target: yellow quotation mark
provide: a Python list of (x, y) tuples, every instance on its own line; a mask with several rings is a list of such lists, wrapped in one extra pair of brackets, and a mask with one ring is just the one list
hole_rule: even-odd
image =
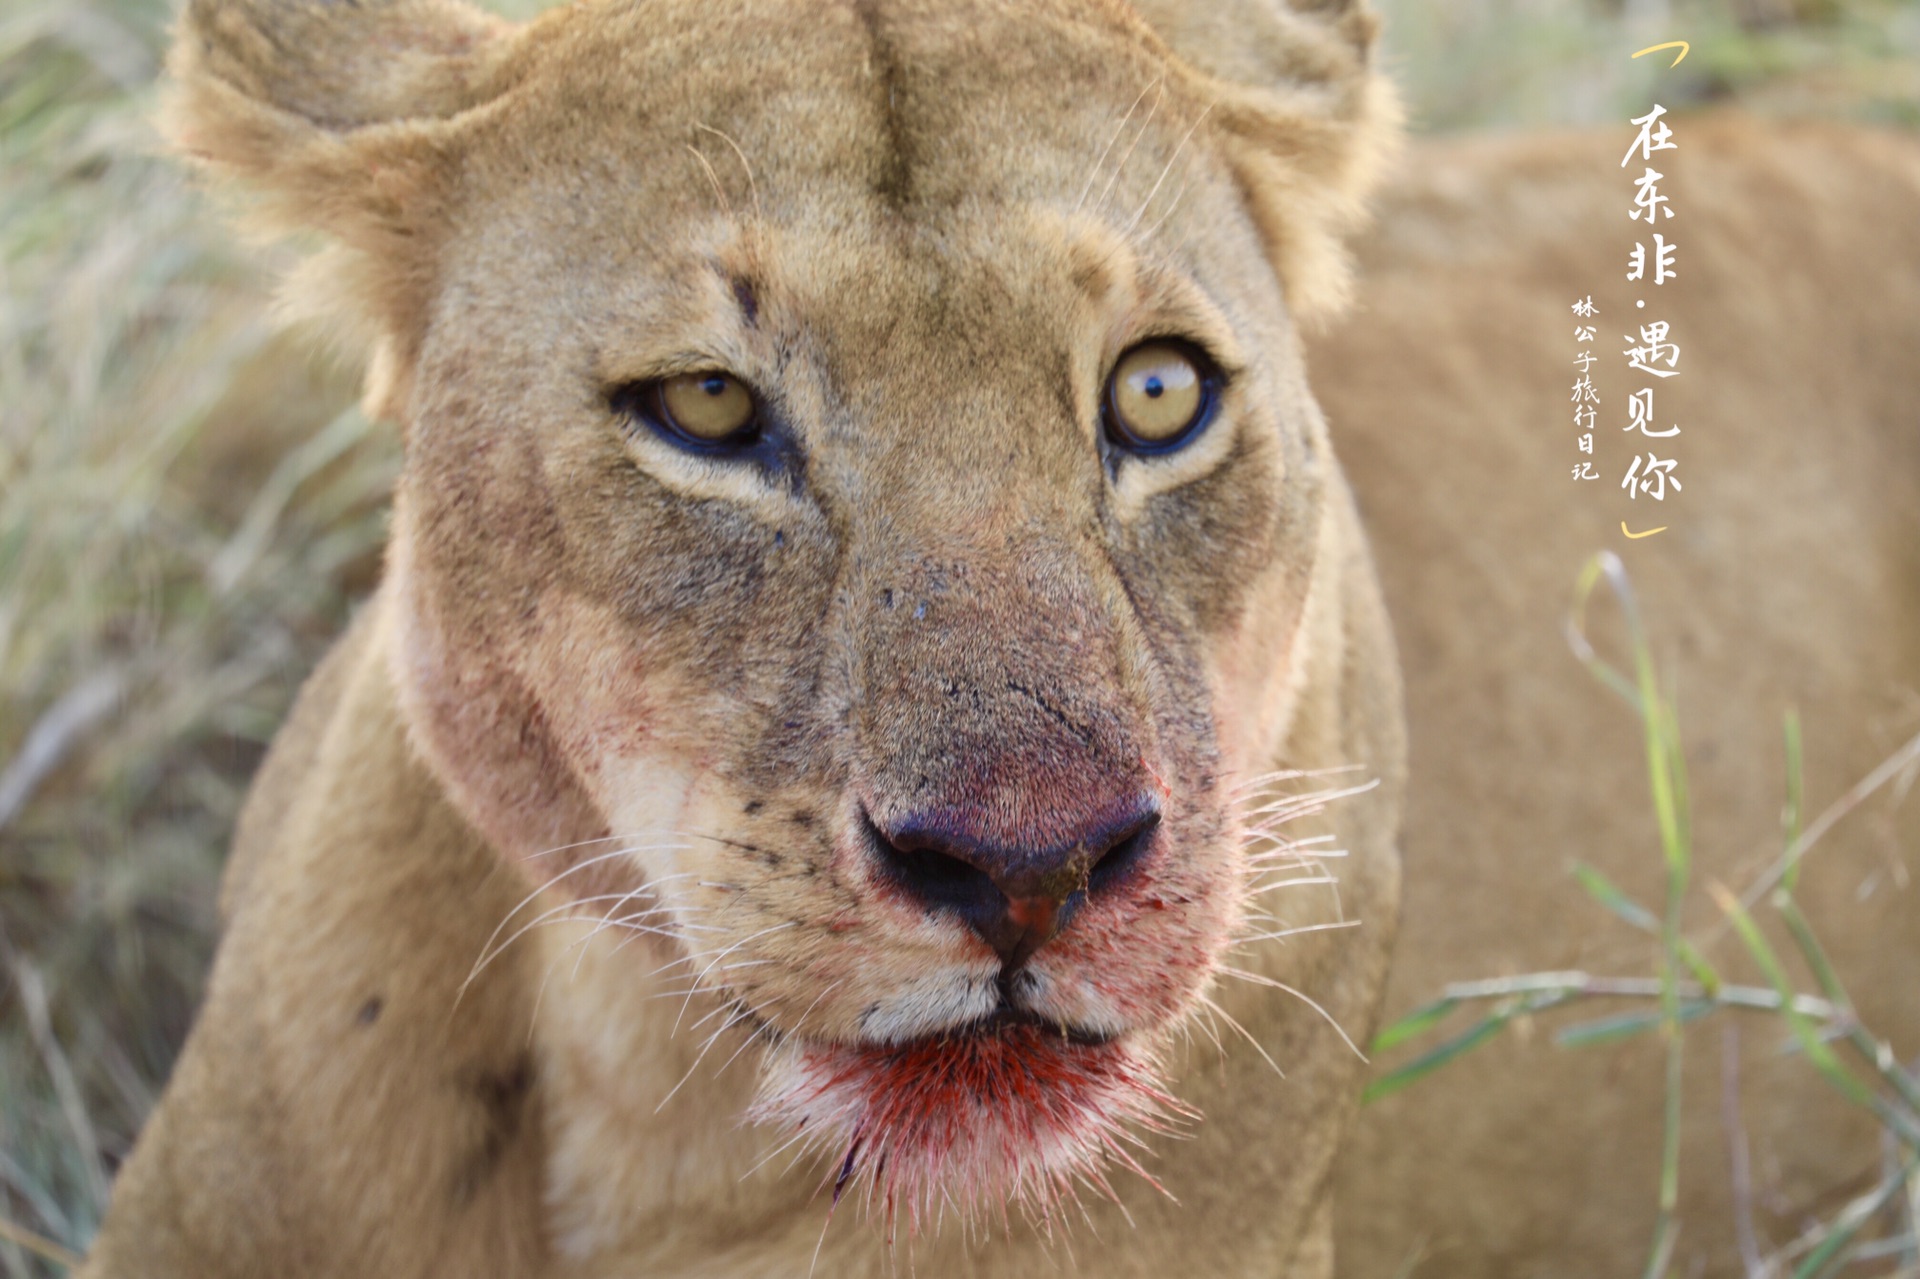
[(1669, 67), (1676, 67), (1685, 57), (1690, 50), (1690, 44), (1685, 41), (1673, 41), (1648, 47), (1632, 54), (1632, 58), (1637, 59), (1645, 55), (1667, 49), (1677, 48), (1681, 51), (1676, 55)]

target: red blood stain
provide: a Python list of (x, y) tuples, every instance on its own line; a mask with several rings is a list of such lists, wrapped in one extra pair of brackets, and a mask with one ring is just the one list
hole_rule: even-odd
[(1153, 766), (1144, 754), (1140, 757), (1140, 764), (1150, 777), (1166, 799), (1171, 799), (1173, 794), (1172, 788), (1157, 770)]
[(1049, 1029), (1020, 1023), (890, 1047), (816, 1045), (801, 1050), (796, 1069), (775, 1081), (754, 1115), (814, 1134), (815, 1144), (833, 1157), (833, 1200), (855, 1187), (889, 1225), (904, 1208), (911, 1234), (926, 1213), (942, 1201), (1003, 1211), (1011, 1203), (1040, 1220), (1050, 1220), (1056, 1204), (1074, 1200), (1082, 1183), (1110, 1196), (1105, 1169), (1116, 1164), (1152, 1181), (1124, 1148), (1134, 1127), (1158, 1132), (1193, 1113), (1162, 1089), (1153, 1060), (1125, 1041), (1078, 1045)]

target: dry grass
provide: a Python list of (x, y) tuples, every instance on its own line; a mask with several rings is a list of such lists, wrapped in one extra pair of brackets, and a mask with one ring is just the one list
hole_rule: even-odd
[[(91, 1238), (114, 1162), (127, 1148), (176, 1052), (198, 994), (212, 934), (214, 879), (243, 785), (297, 683), (375, 570), (394, 447), (350, 412), (351, 379), (291, 355), (266, 321), (261, 255), (238, 249), (177, 166), (157, 156), (147, 121), (166, 12), (158, 3), (75, 6), (47, 3), (13, 8), (0, 26), (0, 273), (0, 784), (0, 1216), (76, 1250)], [(0, 1270), (33, 1274), (25, 1247), (0, 1241)]]
[[(1753, 110), (1920, 126), (1920, 6), (1909, 0), (1470, 0), (1373, 0), (1385, 17), (1387, 63), (1408, 96), (1414, 128), (1527, 127), (1621, 123), (1656, 99), (1671, 109), (1731, 102)], [(1667, 69), (1655, 58), (1631, 59), (1634, 49), (1681, 38), (1692, 46), (1679, 68)]]
[[(167, 16), (165, 0), (0, 0), (0, 526), (0, 1274), (58, 1274), (58, 1250), (81, 1251), (93, 1234), (112, 1172), (150, 1106), (189, 1023), (212, 944), (216, 871), (245, 782), (298, 683), (375, 575), (396, 443), (352, 412), (352, 374), (314, 361), (267, 320), (271, 258), (239, 245), (178, 167), (157, 156), (148, 121)], [(1644, 103), (1644, 85), (1614, 65), (1623, 39), (1662, 20), (1563, 0), (1391, 1), (1392, 47), (1418, 120), (1430, 125), (1621, 119), (1619, 107)], [(1916, 121), (1920, 10), (1879, 0), (1740, 0), (1741, 8), (1681, 7), (1701, 73), (1688, 81), (1692, 101), (1727, 96)]]

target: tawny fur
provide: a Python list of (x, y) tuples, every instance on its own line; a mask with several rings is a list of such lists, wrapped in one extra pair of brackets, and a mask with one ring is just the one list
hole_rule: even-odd
[[(614, 1275), (1331, 1273), (1335, 1216), (1356, 1273), (1386, 1272), (1424, 1246), (1434, 1273), (1617, 1273), (1631, 1265), (1649, 1176), (1583, 1166), (1600, 1131), (1625, 1160), (1653, 1126), (1651, 1057), (1550, 1061), (1516, 1048), (1369, 1117), (1333, 1204), (1331, 1171), (1364, 1069), (1314, 1006), (1223, 967), (1301, 991), (1357, 1039), (1373, 1024), (1397, 916), (1402, 714), (1396, 662), (1360, 523), (1303, 374), (1294, 322), (1337, 304), (1346, 278), (1338, 244), (1391, 137), (1390, 97), (1366, 68), (1372, 19), (1337, 7), (917, 3), (580, 5), (517, 29), (432, 0), (343, 6), (200, 0), (184, 19), (170, 127), (181, 148), (250, 183), (271, 225), (322, 229), (338, 245), (301, 300), (357, 324), (376, 355), (369, 401), (408, 433), (388, 580), (307, 690), (256, 785), (225, 885), (228, 923), (200, 1023), (118, 1187), (88, 1275)], [(1562, 656), (1553, 631), (1581, 550), (1606, 537), (1545, 462), (1493, 500), (1471, 448), (1550, 449), (1561, 291), (1589, 288), (1552, 217), (1601, 219), (1609, 170), (1570, 139), (1556, 152), (1445, 152), (1376, 248), (1369, 304), (1318, 351), (1337, 435), (1353, 455), (1414, 676), (1416, 905), (1398, 1002), (1446, 978), (1566, 962), (1572, 855), (1627, 866), (1645, 832), (1629, 726)], [(1167, 796), (1155, 889), (1089, 912), (1042, 954), (1050, 1009), (1149, 1048), (1192, 1123), (1178, 1141), (1145, 1132), (1147, 1180), (1105, 1167), (1116, 1201), (872, 1219), (828, 1204), (835, 1167), (768, 1156), (793, 1134), (744, 1118), (806, 1077), (779, 1074), (793, 1045), (852, 1051), (936, 1025), (982, 954), (964, 931), (888, 903), (848, 834), (858, 803), (878, 812), (927, 788), (1027, 833), (1118, 772)], [(1818, 405), (1850, 442), (1816, 495), (1794, 486), (1777, 395), (1698, 449), (1699, 469), (1745, 474), (1735, 439), (1766, 440), (1768, 478), (1702, 501), (1695, 570), (1647, 560), (1650, 605), (1741, 680), (1687, 706), (1727, 762), (1695, 765), (1703, 834), (1721, 812), (1760, 824), (1773, 804), (1760, 729), (1771, 670), (1849, 731), (1889, 688), (1914, 687), (1913, 445), (1884, 378), (1835, 378)], [(806, 449), (802, 471), (773, 484), (624, 431), (605, 390), (693, 360), (722, 364), (774, 388)], [(1227, 409), (1199, 444), (1162, 462), (1101, 467), (1092, 426), (1102, 370), (1132, 339), (1186, 333), (1236, 367)], [(1354, 766), (1383, 783), (1276, 833), (1329, 839), (1339, 882), (1270, 892), (1248, 921), (1249, 826), (1278, 789), (1248, 783), (1275, 770)], [(1763, 484), (1871, 553), (1857, 576), (1794, 573), (1795, 607), (1750, 556)], [(1694, 268), (1702, 338), (1748, 306), (1763, 350), (1791, 321), (1742, 281), (1790, 241), (1751, 209), (1721, 259)], [(1908, 148), (1846, 139), (1820, 150), (1856, 210), (1912, 208)], [(1773, 179), (1755, 136), (1730, 125), (1696, 144), (1781, 210), (1824, 198)], [(1913, 297), (1825, 319), (1910, 345)], [(1517, 193), (1503, 229), (1450, 205), (1449, 182)], [(1814, 784), (1862, 767), (1874, 744), (1835, 729)], [(1840, 1145), (1787, 1146), (1809, 1181), (1844, 1175)], [(1783, 1140), (1824, 1117), (1806, 1091), (1769, 1119)], [(1888, 936), (1913, 936), (1910, 897), (1874, 903)], [(1860, 241), (1835, 235), (1822, 268), (1864, 272)], [(1360, 925), (1226, 949), (1242, 936), (1342, 921)], [(1875, 273), (1920, 251), (1891, 235)], [(1479, 601), (1452, 585), (1486, 564)]]
[[(249, 185), (268, 229), (317, 228), (335, 245), (296, 285), (299, 305), (337, 312), (376, 352), (368, 402), (407, 435), (386, 582), (302, 703), (263, 774), (229, 871), (227, 928), (204, 1011), (89, 1263), (97, 1274), (1025, 1274), (1070, 1263), (1147, 1274), (1179, 1254), (1218, 1275), (1324, 1268), (1329, 1170), (1359, 1080), (1394, 927), (1402, 740), (1393, 652), (1352, 505), (1302, 374), (1295, 323), (1339, 301), (1346, 231), (1393, 131), (1391, 96), (1369, 70), (1370, 18), (1249, 1), (1242, 25), (1263, 38), (1221, 61), (1213, 18), (1114, 3), (582, 4), (514, 29), (441, 0), (332, 5), (201, 0), (183, 18), (168, 127), (181, 150)], [(1161, 814), (1147, 858), (1010, 979), (978, 937), (889, 888), (862, 828), (935, 811), (1010, 847), (1057, 845), (1108, 798), (1150, 793)], [(1230, 373), (1219, 417), (1191, 447), (1159, 460), (1103, 454), (1097, 422), (1105, 372), (1129, 345), (1168, 335), (1205, 345)], [(758, 465), (692, 457), (616, 411), (610, 392), (635, 380), (716, 365), (748, 379), (780, 417), (784, 452)], [(948, 1053), (940, 1039), (1005, 1000), (1046, 1022)], [(1290, 795), (1319, 786), (1356, 792), (1274, 829)], [(1254, 1140), (1267, 1204), (1249, 1217), (1235, 1164)], [(943, 1055), (982, 1081), (970, 1095), (943, 1081)]]
[[(1626, 129), (1428, 143), (1381, 202), (1376, 231), (1361, 244), (1359, 305), (1309, 351), (1309, 370), (1359, 497), (1402, 648), (1411, 732), (1405, 913), (1388, 1003), (1403, 1013), (1449, 982), (1557, 968), (1627, 975), (1655, 972), (1649, 944), (1593, 903), (1570, 878), (1575, 861), (1593, 863), (1643, 901), (1660, 901), (1662, 869), (1637, 721), (1578, 667), (1561, 636), (1575, 574), (1597, 547), (1623, 556), (1677, 696), (1693, 799), (1698, 881), (1744, 889), (1778, 853), (1785, 784), (1781, 716), (1795, 707), (1804, 721), (1807, 809), (1820, 813), (1920, 729), (1920, 363), (1920, 140), (1900, 132), (1711, 116), (1682, 116), (1668, 165), (1685, 265), (1656, 295), (1624, 280), (1632, 229), (1620, 193)], [(1388, 1276), (1415, 1257), (1421, 1279), (1637, 1274), (1652, 1232), (1659, 1164), (1662, 1048), (1652, 1039), (1577, 1051), (1557, 1049), (1543, 1023), (1370, 1108), (1346, 1151), (1337, 1196), (1342, 1270)], [(1920, 802), (1891, 785), (1816, 845), (1799, 891), (1868, 1022), (1910, 1062), (1920, 1050), (1920, 891), (1910, 881), (1920, 843)], [(1872, 1125), (1831, 1093), (1767, 1020), (1742, 1020), (1740, 1105), (1755, 1169), (1751, 1204), (1763, 1246), (1781, 1245), (1859, 1192), (1881, 1157)], [(1658, 390), (1688, 488), (1663, 508), (1571, 488), (1572, 301), (1593, 294), (1605, 406), (1599, 444), (1612, 489), (1627, 465), (1625, 335), (1656, 314), (1671, 321), (1685, 371)], [(1740, 1275), (1718, 1024), (1690, 1032), (1677, 1274)], [(1723, 928), (1713, 962), (1762, 983)], [(1704, 896), (1690, 908), (1689, 928), (1711, 935), (1718, 917)], [(1595, 605), (1613, 654), (1622, 655), (1616, 614)]]

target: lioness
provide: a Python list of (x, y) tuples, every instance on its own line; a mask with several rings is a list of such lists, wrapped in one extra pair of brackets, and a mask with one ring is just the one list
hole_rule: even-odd
[(375, 351), (368, 402), (407, 437), (385, 584), (311, 684), (262, 774), (224, 887), (228, 926), (199, 1024), (121, 1182), (90, 1267), (99, 1274), (1029, 1274), (1075, 1261), (1107, 1272), (1316, 1273), (1328, 1268), (1330, 1164), (1354, 1106), (1394, 926), (1403, 744), (1394, 656), (1363, 539), (1300, 365), (1294, 317), (1339, 295), (1341, 232), (1392, 129), (1391, 97), (1367, 69), (1369, 15), (1104, 3), (583, 3), (515, 28), (450, 1), (196, 0), (181, 19), (171, 131), (182, 150), (250, 181), (271, 221), (324, 230), (338, 245), (297, 287), (361, 322)]
[[(117, 1188), (89, 1275), (436, 1274), (1330, 1274), (1334, 1155), (1352, 1118), (1396, 923), (1403, 746), (1398, 665), (1355, 506), (1304, 378), (1297, 322), (1331, 312), (1345, 290), (1339, 243), (1394, 132), (1391, 97), (1367, 65), (1374, 23), (1354, 7), (1100, 1), (582, 3), (515, 28), (445, 0), (194, 0), (182, 21), (170, 127), (183, 150), (250, 182), (268, 222), (333, 238), (295, 293), (355, 323), (374, 355), (367, 402), (407, 435), (386, 583), (310, 684), (256, 784), (223, 890), (228, 925), (199, 1024)], [(1508, 637), (1449, 598), (1435, 538), (1470, 521), (1534, 539), (1561, 513), (1548, 489), (1504, 509), (1417, 482), (1447, 440), (1405, 425), (1419, 402), (1370, 402), (1407, 379), (1351, 338), (1342, 424), (1375, 463), (1420, 710), (1444, 710), (1412, 808), (1463, 897), (1429, 906), (1400, 1000), (1522, 950), (1561, 850), (1530, 845), (1529, 810), (1606, 840), (1639, 827), (1616, 778), (1583, 810), (1475, 785), (1509, 770), (1563, 788), (1538, 743), (1437, 697), (1482, 671), (1545, 669), (1552, 636)], [(1344, 1246), (1390, 1267), (1424, 1245), (1437, 1266), (1537, 1265), (1543, 1244), (1421, 1214), (1460, 1199), (1578, 1223), (1582, 1187), (1503, 1188), (1444, 1165), (1454, 1151), (1525, 1150), (1456, 1095), (1432, 1111), (1413, 1093), (1365, 1137), (1342, 1187)], [(1504, 605), (1551, 583), (1554, 618), (1577, 560), (1556, 552), (1597, 531), (1568, 516)], [(1912, 681), (1911, 645), (1858, 659), (1859, 628), (1816, 667)], [(1617, 713), (1553, 667), (1568, 742)], [(1638, 1215), (1575, 1238), (1594, 1273), (1618, 1273)], [(1546, 1094), (1517, 1088), (1536, 1130)], [(1630, 744), (1592, 767), (1631, 769)]]

